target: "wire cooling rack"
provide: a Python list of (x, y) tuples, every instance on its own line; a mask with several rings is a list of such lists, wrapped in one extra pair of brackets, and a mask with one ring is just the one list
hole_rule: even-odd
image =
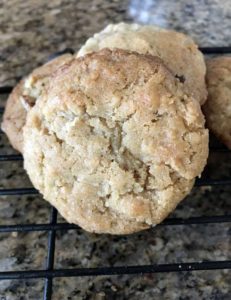
[[(43, 278), (45, 279), (43, 300), (52, 300), (52, 283), (54, 278), (63, 277), (97, 276), (102, 275), (111, 275), (138, 274), (164, 272), (175, 272), (203, 270), (231, 269), (231, 260), (219, 261), (204, 261), (189, 263), (185, 263), (141, 265), (124, 266), (114, 267), (84, 268), (58, 269), (54, 269), (54, 262), (56, 231), (61, 230), (69, 230), (79, 228), (75, 225), (66, 223), (57, 223), (57, 211), (54, 207), (50, 207), (50, 219), (49, 223), (41, 224), (0, 225), (0, 233), (9, 232), (23, 232), (44, 231), (48, 232), (47, 255), (46, 268), (42, 270), (27, 270), (0, 272), (0, 280), (33, 279)], [(223, 223), (231, 222), (231, 215), (223, 215), (221, 216), (211, 216), (193, 217), (185, 219), (175, 218), (169, 218), (157, 226), (163, 226), (180, 225), (185, 226), (193, 224), (200, 224)], [(13, 195), (35, 195), (39, 193), (33, 188), (13, 188), (11, 189), (0, 189), (0, 196)], [(206, 186), (231, 185), (231, 179), (221, 179), (216, 180), (208, 179), (200, 179), (196, 181), (196, 186)], [(231, 53), (231, 46), (229, 47), (218, 47), (200, 48), (204, 54), (226, 54)], [(21, 155), (0, 155), (0, 162), (3, 164), (8, 161), (20, 161), (23, 159)], [(231, 151), (223, 147), (212, 147), (209, 151), (220, 152), (231, 152)], [(11, 92), (12, 87), (8, 86), (0, 87), (0, 94), (7, 94)], [(67, 49), (50, 56), (50, 58), (66, 53), (73, 53), (73, 49)], [(4, 113), (4, 108), (0, 106), (0, 113)]]

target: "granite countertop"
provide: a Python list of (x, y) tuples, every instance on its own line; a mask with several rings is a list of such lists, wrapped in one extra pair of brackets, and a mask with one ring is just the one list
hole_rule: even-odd
[[(212, 0), (178, 1), (118, 0), (110, 1), (96, 0), (90, 1), (60, 0), (46, 1), (3, 0), (0, 4), (0, 86), (13, 85), (33, 68), (46, 61), (50, 54), (68, 47), (78, 50), (81, 44), (90, 36), (112, 22), (126, 21), (156, 24), (188, 33), (202, 46), (225, 46), (231, 44), (231, 6), (229, 0)], [(82, 229), (57, 232), (55, 260), (55, 268), (111, 266), (159, 263), (176, 263), (209, 260), (231, 260), (230, 223), (217, 224), (181, 226), (160, 226), (134, 235), (121, 237), (86, 233)], [(130, 276), (67, 278), (54, 279), (53, 299), (149, 299), (230, 299), (231, 291), (231, 272), (227, 270), (218, 270)], [(41, 269), (45, 267), (47, 244), (47, 232), (33, 232), (31, 233), (0, 233), (0, 271)], [(186, 217), (230, 214), (230, 206), (231, 186), (218, 186), (212, 187), (194, 188), (190, 196), (178, 206), (172, 217)], [(50, 207), (40, 196), (29, 196), (6, 196), (0, 198), (0, 224), (37, 223), (48, 222)], [(28, 280), (0, 281), (0, 299), (12, 300), (42, 299), (44, 279)], [(31, 186), (20, 162), (1, 162), (0, 175), (0, 188), (23, 187)], [(226, 153), (211, 154), (206, 172), (212, 178), (231, 178), (231, 153)], [(0, 153), (15, 154), (5, 136), (0, 134)], [(5, 97), (1, 95), (1, 103), (5, 102)]]

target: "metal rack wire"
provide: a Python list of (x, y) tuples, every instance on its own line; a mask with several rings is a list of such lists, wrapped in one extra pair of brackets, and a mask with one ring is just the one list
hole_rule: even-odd
[[(189, 263), (140, 265), (113, 267), (87, 268), (57, 269), (54, 268), (55, 245), (56, 237), (56, 231), (61, 230), (69, 230), (79, 228), (75, 225), (66, 223), (57, 223), (57, 210), (51, 206), (50, 211), (50, 219), (49, 223), (41, 224), (0, 225), (0, 233), (9, 232), (23, 232), (44, 231), (48, 232), (47, 255), (46, 268), (43, 270), (30, 270), (14, 271), (0, 272), (0, 280), (12, 279), (10, 280), (19, 279), (23, 280), (28, 279), (44, 278), (45, 280), (43, 300), (52, 300), (52, 287), (53, 279), (59, 277), (70, 277), (87, 276), (110, 275), (137, 274), (164, 272), (175, 272), (203, 270), (231, 269), (231, 260), (221, 261), (206, 261)], [(192, 224), (231, 223), (231, 215), (222, 215), (224, 216), (197, 217), (193, 217), (185, 219), (175, 218), (168, 218), (158, 226), (174, 226), (178, 225), (185, 226)], [(34, 188), (26, 188), (0, 189), (0, 196), (13, 195), (35, 195), (39, 193)], [(217, 180), (207, 179), (201, 179), (196, 182), (196, 186), (206, 186), (231, 185), (231, 178), (229, 179), (221, 179)], [(209, 48), (200, 48), (204, 54), (224, 54), (231, 53), (231, 47), (211, 47)], [(21, 155), (0, 155), (0, 162), (19, 161), (23, 159)], [(8, 86), (0, 87), (0, 94), (7, 94), (11, 92), (12, 87)], [(221, 147), (212, 147), (209, 151), (220, 152), (230, 152), (227, 148)], [(64, 53), (73, 53), (73, 49), (66, 49), (63, 51), (55, 54), (50, 57), (51, 58)], [(4, 108), (0, 106), (0, 113), (3, 113)]]

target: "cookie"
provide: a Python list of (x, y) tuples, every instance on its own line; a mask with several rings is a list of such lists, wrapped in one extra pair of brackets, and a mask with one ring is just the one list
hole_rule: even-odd
[(205, 77), (206, 69), (204, 59), (202, 54), (198, 49), (198, 47), (190, 37), (184, 34), (175, 31), (167, 30), (154, 26), (120, 23), (115, 25), (110, 24), (103, 30), (87, 40), (87, 41), (78, 52), (78, 56), (84, 55), (93, 51), (97, 51), (103, 48), (121, 48), (127, 50), (136, 51), (145, 54), (151, 54), (160, 57), (171, 70), (177, 78), (184, 82), (185, 87), (185, 91), (198, 100), (202, 104), (206, 101), (207, 93), (205, 82)]
[(206, 122), (208, 127), (227, 147), (231, 149), (231, 57), (219, 57), (212, 59), (208, 60), (207, 65), (207, 75), (208, 99), (203, 108), (204, 113), (206, 118)]
[(15, 149), (22, 153), (23, 141), (23, 137), (22, 130), (26, 119), (27, 113), (35, 103), (37, 99), (45, 88), (49, 81), (50, 74), (56, 70), (59, 67), (72, 59), (72, 55), (68, 54), (65, 54), (47, 63), (42, 66), (37, 68), (26, 78), (21, 80), (13, 90), (8, 99), (6, 105), (3, 117), (3, 121), (1, 126), (3, 131), (6, 133), (10, 142)]
[(123, 234), (135, 232), (160, 223), (190, 191), (194, 183), (194, 178), (202, 173), (208, 154), (208, 133), (204, 126), (204, 119), (198, 102), (185, 94), (182, 84), (176, 79), (159, 58), (127, 51), (104, 49), (72, 61), (61, 68), (52, 76), (52, 84), (29, 112), (24, 130), (24, 165), (33, 184), (68, 222), (77, 224), (88, 231), (100, 233)]

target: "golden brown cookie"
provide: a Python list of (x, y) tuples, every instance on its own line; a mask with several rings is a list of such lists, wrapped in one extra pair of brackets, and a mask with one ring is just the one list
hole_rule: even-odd
[(134, 24), (119, 23), (114, 25), (110, 24), (103, 30), (87, 40), (87, 41), (81, 48), (78, 53), (78, 56), (105, 48), (119, 48), (132, 51), (136, 51), (145, 54), (151, 54), (160, 57), (170, 69), (177, 78), (178, 76), (185, 86), (185, 91), (194, 97), (202, 104), (206, 101), (207, 93), (205, 82), (205, 77), (206, 69), (204, 59), (202, 54), (193, 40), (187, 35), (174, 31), (168, 30), (153, 26)]
[(206, 163), (208, 152), (208, 133), (204, 126), (204, 119), (198, 102), (185, 94), (183, 86), (164, 65), (159, 58), (126, 51), (104, 49), (69, 62), (52, 76), (52, 84), (29, 112), (24, 130), (24, 165), (34, 185), (68, 222), (77, 224), (88, 231), (101, 233), (122, 234), (130, 233), (144, 229), (161, 222), (191, 190), (196, 176), (200, 175)]
[(13, 147), (18, 151), (22, 152), (23, 139), (22, 132), (23, 127), (26, 119), (27, 113), (35, 103), (37, 99), (45, 88), (49, 81), (49, 78), (52, 72), (54, 72), (57, 68), (66, 63), (72, 59), (72, 55), (68, 54), (65, 54), (47, 63), (40, 67), (35, 69), (29, 76), (19, 82), (19, 84), (14, 88), (7, 101), (5, 111), (3, 116), (2, 129), (7, 135)]
[(208, 60), (207, 65), (207, 75), (208, 99), (203, 108), (204, 113), (206, 118), (206, 122), (208, 127), (225, 145), (231, 149), (231, 57), (219, 57), (212, 59)]

